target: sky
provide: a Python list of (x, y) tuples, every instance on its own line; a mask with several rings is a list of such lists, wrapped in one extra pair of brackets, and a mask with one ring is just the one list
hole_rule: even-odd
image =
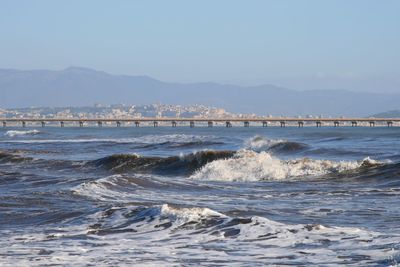
[(180, 82), (203, 82), (207, 81), (245, 85), (273, 84), (299, 90), (322, 89), (343, 89), (359, 91), (400, 93), (400, 1), (396, 0), (240, 0), (203, 0), (199, 1), (177, 0), (120, 0), (116, 1), (88, 0), (0, 0), (0, 68), (60, 70), (70, 66), (87, 67), (115, 74), (147, 75), (163, 81)]

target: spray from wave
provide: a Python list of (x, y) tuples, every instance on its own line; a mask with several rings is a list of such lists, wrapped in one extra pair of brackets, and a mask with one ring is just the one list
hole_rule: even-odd
[(312, 177), (352, 170), (362, 167), (371, 167), (379, 164), (378, 162), (368, 158), (361, 161), (343, 161), (315, 160), (307, 158), (292, 160), (281, 160), (264, 151), (259, 153), (247, 150), (239, 150), (232, 158), (213, 161), (202, 167), (189, 177), (192, 179), (226, 181), (251, 181), (274, 180), (281, 180), (290, 178), (307, 177)]

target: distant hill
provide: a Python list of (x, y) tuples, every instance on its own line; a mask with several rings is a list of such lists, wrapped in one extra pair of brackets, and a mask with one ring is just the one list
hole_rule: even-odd
[(370, 117), (379, 118), (396, 118), (400, 117), (400, 110), (393, 110), (385, 112), (384, 112), (371, 115)]
[(137, 104), (147, 104), (159, 102), (169, 104), (180, 104), (184, 105), (199, 104), (222, 107), (232, 112), (280, 115), (305, 115), (309, 114), (329, 116), (365, 116), (385, 110), (399, 108), (400, 94), (386, 94), (362, 93), (340, 90), (320, 90), (300, 91), (292, 90), (272, 85), (264, 85), (249, 87), (243, 87), (234, 85), (213, 83), (167, 83), (145, 76), (112, 75), (105, 72), (85, 68), (71, 67), (60, 71), (39, 70), (25, 71), (10, 69), (0, 69), (0, 107), (7, 108), (37, 106), (85, 106), (97, 103), (110, 104), (114, 103)]

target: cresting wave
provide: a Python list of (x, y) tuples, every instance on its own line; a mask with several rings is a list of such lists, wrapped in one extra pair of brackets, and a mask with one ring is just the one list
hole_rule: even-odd
[[(328, 234), (332, 234), (331, 238), (335, 239), (343, 237), (343, 235), (355, 235), (369, 239), (377, 236), (377, 233), (369, 232), (356, 228), (336, 227), (326, 227), (322, 225), (289, 225), (273, 221), (263, 217), (255, 216), (247, 218), (233, 217), (228, 216), (208, 208), (198, 207), (180, 207), (166, 204), (147, 207), (139, 206), (115, 207), (96, 213), (91, 216), (96, 224), (89, 226), (87, 234), (113, 234), (115, 229), (118, 234), (124, 229), (128, 232), (131, 231), (137, 232), (145, 230), (168, 230), (172, 232), (181, 231), (194, 231), (195, 234), (207, 234), (216, 237), (234, 237), (244, 239), (265, 240), (269, 240), (277, 238), (286, 239), (293, 237), (293, 241), (299, 241), (299, 237), (305, 238), (307, 236)], [(288, 240), (286, 246), (292, 242)], [(280, 242), (281, 246), (286, 243)], [(302, 240), (308, 242), (313, 242)]]
[(34, 129), (35, 130), (18, 131), (20, 130), (10, 130), (5, 133), (6, 136), (12, 137), (28, 135), (36, 135), (41, 133), (43, 133), (38, 130)]
[(274, 156), (267, 152), (257, 152), (243, 149), (238, 151), (203, 151), (179, 156), (163, 157), (145, 157), (135, 154), (126, 154), (114, 155), (92, 161), (87, 164), (117, 173), (131, 172), (136, 173), (151, 173), (163, 175), (188, 175), (190, 179), (226, 181), (249, 181), (280, 180), (284, 179), (318, 177), (330, 174), (341, 174), (350, 171), (362, 170), (379, 167), (385, 164), (368, 158), (358, 161), (341, 161), (319, 160), (304, 158), (289, 160), (282, 160)]
[(277, 139), (269, 139), (265, 137), (258, 135), (254, 137), (245, 141), (245, 148), (251, 150), (258, 152), (266, 151), (273, 152), (281, 153), (285, 153), (302, 151), (308, 148), (308, 145), (303, 143)]
[(89, 162), (88, 164), (103, 168), (116, 172), (124, 172), (131, 171), (144, 173), (148, 172), (167, 175), (187, 175), (192, 173), (196, 170), (210, 162), (220, 159), (232, 157), (235, 153), (234, 151), (202, 151), (179, 156), (163, 157), (145, 157), (135, 154), (118, 154), (110, 156)]
[(374, 160), (367, 158), (361, 161), (343, 161), (315, 160), (307, 158), (303, 158), (294, 160), (281, 160), (264, 151), (259, 153), (248, 150), (240, 150), (232, 157), (228, 159), (223, 159), (214, 161), (207, 164), (190, 176), (191, 179), (226, 181), (251, 181), (274, 180), (279, 180), (291, 178), (308, 177), (312, 177), (358, 169), (361, 167), (373, 167), (382, 164)]
[(359, 172), (374, 169), (379, 173), (398, 173), (399, 163), (379, 162), (368, 158), (358, 161), (341, 161), (319, 160), (304, 158), (289, 160), (282, 160), (266, 152), (257, 152), (243, 149), (238, 151), (222, 151), (206, 150), (178, 156), (163, 157), (141, 156), (137, 154), (117, 154), (90, 161), (78, 161), (37, 159), (17, 154), (0, 151), (0, 163), (20, 164), (26, 162), (31, 162), (37, 165), (45, 165), (49, 167), (63, 169), (72, 167), (85, 169), (90, 168), (100, 169), (117, 173), (131, 173), (154, 174), (170, 176), (177, 175), (199, 180), (234, 181), (247, 181), (251, 182), (267, 180), (277, 180), (319, 177), (326, 175), (333, 175), (337, 178), (349, 171), (355, 171), (351, 176), (356, 177)]

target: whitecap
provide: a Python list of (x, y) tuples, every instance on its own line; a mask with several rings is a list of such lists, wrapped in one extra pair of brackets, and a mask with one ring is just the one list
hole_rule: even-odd
[(11, 137), (27, 135), (36, 135), (41, 133), (41, 132), (35, 129), (33, 130), (20, 131), (18, 130), (10, 130), (5, 133), (5, 135)]
[(307, 158), (303, 158), (291, 160), (282, 160), (266, 152), (257, 152), (246, 150), (239, 150), (232, 158), (216, 160), (205, 165), (189, 177), (192, 179), (226, 181), (251, 181), (274, 180), (281, 180), (290, 178), (307, 177), (312, 177), (356, 169), (362, 166), (367, 166), (377, 164), (377, 162), (368, 158), (361, 161), (344, 161), (316, 160)]
[[(292, 224), (275, 221), (264, 217), (256, 216), (245, 218), (231, 217), (205, 207), (180, 207), (165, 204), (146, 207), (129, 206), (116, 206), (91, 214), (87, 222), (55, 229), (25, 234), (16, 233), (6, 239), (0, 240), (0, 252), (4, 254), (11, 251), (6, 244), (13, 243), (12, 250), (25, 253), (15, 253), (12, 257), (2, 258), (0, 262), (10, 261), (15, 265), (28, 265), (33, 262), (39, 266), (46, 264), (62, 264), (66, 262), (72, 265), (94, 264), (103, 266), (105, 262), (114, 265), (166, 265), (175, 266), (183, 262), (195, 264), (199, 262), (213, 263), (218, 262), (227, 265), (233, 262), (239, 265), (275, 265), (279, 263), (307, 265), (326, 265), (327, 262), (334, 266), (340, 266), (344, 264), (371, 265), (381, 262), (394, 263), (399, 249), (389, 249), (399, 240), (397, 235), (389, 237), (380, 233), (355, 227), (329, 226), (318, 224)], [(38, 249), (51, 250), (51, 255), (46, 257), (33, 254)], [(30, 261), (26, 260), (26, 252), (31, 254)], [(81, 240), (80, 236), (90, 236)]]

